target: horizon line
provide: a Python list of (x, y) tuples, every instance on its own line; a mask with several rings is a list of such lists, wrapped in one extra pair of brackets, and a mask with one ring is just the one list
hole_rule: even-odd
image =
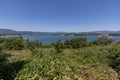
[(38, 31), (32, 30), (34, 31), (30, 30), (20, 30), (7, 28), (0, 28), (1, 29), (7, 29), (5, 30), (9, 29), (7, 30), (19, 31), (21, 31), (25, 32), (23, 31), (28, 32), (56, 32), (69, 33), (73, 33), (86, 32), (99, 32), (103, 31), (102, 32), (104, 31), (109, 32), (107, 31), (111, 32), (109, 31), (113, 32), (117, 32), (120, 31), (120, 30), (99, 30), (87, 31), (78, 31), (80, 32), (76, 31), (71, 31), (73, 32), (69, 31)]

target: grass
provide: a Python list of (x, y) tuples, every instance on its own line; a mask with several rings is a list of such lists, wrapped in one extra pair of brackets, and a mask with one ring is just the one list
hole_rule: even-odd
[(10, 62), (20, 60), (28, 60), (30, 57), (30, 50), (16, 50), (12, 51), (7, 51), (8, 55), (10, 52), (11, 56), (8, 58)]

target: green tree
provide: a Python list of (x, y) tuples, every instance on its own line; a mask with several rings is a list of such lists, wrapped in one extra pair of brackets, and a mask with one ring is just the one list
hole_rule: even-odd
[(6, 49), (13, 50), (20, 50), (24, 48), (24, 44), (23, 43), (24, 41), (22, 37), (18, 37), (16, 38), (6, 38), (5, 41), (5, 45), (4, 45)]
[(83, 37), (79, 38), (76, 38), (68, 40), (65, 40), (64, 42), (64, 46), (68, 48), (72, 47), (70, 48), (76, 48), (74, 49), (78, 48), (87, 47), (88, 45), (87, 39)]

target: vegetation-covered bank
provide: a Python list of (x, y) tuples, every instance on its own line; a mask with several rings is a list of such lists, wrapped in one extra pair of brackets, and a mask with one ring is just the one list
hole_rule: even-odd
[[(120, 67), (120, 44), (118, 43), (113, 43), (111, 37), (110, 39), (103, 36), (106, 39), (100, 37), (99, 39), (93, 42), (86, 42), (88, 41), (84, 38), (80, 38), (69, 40), (65, 41), (67, 42), (61, 43), (60, 41), (53, 43), (49, 45), (43, 45), (36, 41), (37, 42), (34, 42), (21, 39), (23, 38), (15, 39), (14, 37), (14, 40), (10, 39), (8, 40), (11, 40), (11, 44), (10, 46), (14, 44), (15, 45), (11, 48), (12, 47), (5, 47), (6, 45), (5, 38), (3, 41), (5, 42), (1, 43), (0, 56), (0, 79), (7, 80), (119, 80)], [(19, 42), (19, 39), (21, 43), (16, 43)], [(22, 44), (22, 42), (26, 44)], [(22, 46), (22, 48), (18, 48)], [(21, 44), (20, 46), (17, 45)], [(15, 40), (15, 44), (14, 42)]]

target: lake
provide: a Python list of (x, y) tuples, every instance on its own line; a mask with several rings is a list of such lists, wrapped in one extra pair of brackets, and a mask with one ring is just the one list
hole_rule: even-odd
[[(33, 41), (38, 40), (45, 44), (48, 44), (59, 40), (63, 41), (69, 39), (77, 38), (82, 37), (86, 37), (88, 41), (92, 41), (97, 39), (97, 36), (59, 36), (45, 35), (23, 35), (21, 36), (25, 39), (28, 39)], [(9, 37), (7, 38), (13, 37), (17, 37), (20, 35), (7, 35), (3, 37)], [(113, 36), (115, 40), (116, 41), (120, 41), (120, 36)]]

